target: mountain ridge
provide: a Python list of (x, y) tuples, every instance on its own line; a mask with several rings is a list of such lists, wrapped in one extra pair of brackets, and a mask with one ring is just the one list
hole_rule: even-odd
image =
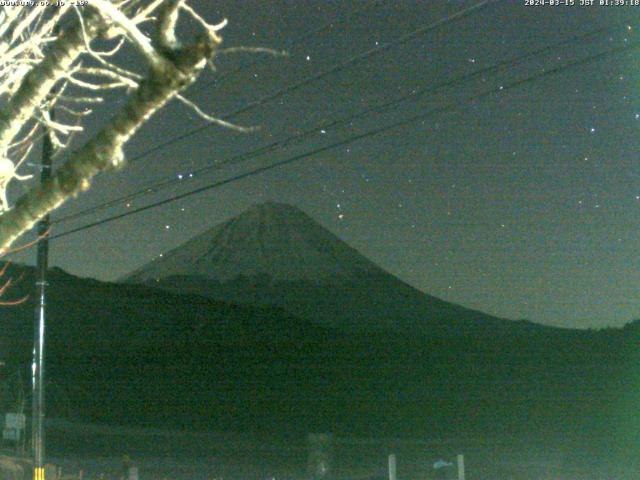
[[(180, 295), (144, 285), (121, 285), (79, 278), (59, 270), (50, 270), (48, 278), (47, 369), (51, 385), (48, 412), (64, 418), (134, 425), (187, 425), (196, 429), (299, 432), (320, 431), (418, 435), (476, 434), (480, 436), (497, 431), (526, 436), (535, 430), (545, 439), (551, 430), (564, 437), (583, 438), (588, 446), (596, 434), (608, 439), (617, 426), (628, 426), (630, 446), (638, 428), (631, 420), (639, 405), (630, 385), (638, 385), (638, 323), (630, 324), (628, 328), (597, 331), (530, 329), (502, 329), (503, 335), (480, 335), (477, 329), (445, 337), (421, 336), (420, 332), (347, 334), (321, 328), (309, 321), (274, 308), (222, 303), (197, 295)], [(33, 335), (33, 313), (37, 297), (33, 295), (25, 304), (6, 309), (1, 319), (0, 360), (6, 361), (5, 373), (20, 371), (28, 378)], [(28, 268), (8, 296), (15, 299), (34, 289), (34, 268)], [(13, 265), (6, 276), (19, 279), (21, 269)], [(10, 398), (0, 394), (0, 406), (8, 412)]]
[(284, 203), (266, 202), (254, 206), (240, 214), (207, 230), (122, 278), (122, 282), (137, 283), (155, 278), (162, 278), (171, 275), (198, 274), (219, 280), (231, 280), (240, 275), (250, 276), (268, 272), (274, 280), (308, 279), (311, 272), (316, 282), (335, 277), (340, 279), (363, 273), (380, 273), (382, 269), (315, 221), (304, 212), (296, 207)]
[(324, 326), (355, 332), (379, 331), (383, 330), (454, 335), (458, 333), (490, 335), (513, 329), (552, 328), (536, 324), (499, 318), (448, 302), (420, 291), (383, 269), (296, 207), (284, 203), (267, 202), (252, 207), (239, 215), (209, 229), (123, 278), (125, 283), (142, 283), (177, 292), (199, 294), (218, 300), (238, 303), (275, 305), (296, 316), (312, 320)]

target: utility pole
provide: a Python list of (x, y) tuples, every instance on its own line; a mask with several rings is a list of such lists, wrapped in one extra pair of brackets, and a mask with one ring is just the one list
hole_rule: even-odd
[[(50, 219), (48, 214), (38, 222), (37, 235), (40, 240), (37, 245), (36, 288), (38, 295), (38, 302), (36, 308), (34, 326), (34, 342), (32, 372), (32, 442), (34, 466), (33, 480), (45, 480), (44, 464), (45, 452), (44, 424), (45, 410), (45, 371), (44, 367), (45, 343), (45, 315), (46, 299), (45, 295), (47, 286), (46, 275), (48, 264), (48, 231), (50, 227)], [(50, 132), (46, 131), (42, 146), (42, 159), (40, 180), (43, 184), (51, 175), (53, 148)], [(55, 120), (53, 107), (50, 111), (51, 120)]]

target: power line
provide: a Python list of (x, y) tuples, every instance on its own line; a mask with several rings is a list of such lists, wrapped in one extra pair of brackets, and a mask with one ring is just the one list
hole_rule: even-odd
[[(236, 116), (287, 94), (291, 93), (328, 76), (341, 71), (373, 56), (395, 47), (406, 43), (421, 35), (451, 22), (458, 21), (483, 8), (500, 0), (483, 0), (473, 5), (442, 18), (428, 25), (407, 33), (392, 41), (384, 43), (349, 58), (343, 62), (335, 65), (326, 70), (284, 87), (270, 94), (249, 103), (221, 117), (221, 119), (226, 121)], [(215, 125), (216, 124), (209, 123), (207, 124), (171, 138), (130, 158), (130, 162), (139, 160), (154, 152), (164, 148), (172, 144), (190, 137)]]
[[(366, 132), (290, 157), (284, 160), (243, 173), (230, 178), (212, 183), (184, 193), (178, 194), (151, 204), (87, 224), (53, 236), (51, 240), (59, 238), (107, 223), (179, 200), (269, 171), (366, 138), (388, 131), (403, 127), (420, 120), (458, 108), (459, 104), (453, 104), (418, 114)], [(483, 99), (491, 95), (520, 87), (526, 84), (534, 82), (548, 76), (558, 74), (570, 69), (603, 59), (608, 56), (630, 51), (640, 48), (640, 43), (633, 43), (586, 57), (542, 72), (535, 75), (529, 76), (467, 98), (465, 102), (470, 103)]]
[[(219, 169), (230, 164), (237, 164), (286, 146), (291, 143), (326, 130), (335, 128), (366, 116), (372, 113), (383, 113), (408, 100), (415, 100), (427, 94), (449, 87), (461, 84), (478, 77), (496, 72), (504, 68), (517, 66), (530, 59), (569, 44), (602, 34), (610, 32), (613, 28), (602, 28), (597, 30), (574, 36), (516, 57), (512, 58), (458, 77), (437, 83), (428, 89), (423, 89), (403, 95), (393, 100), (363, 110), (355, 114), (319, 124), (307, 130), (253, 150), (239, 154), (192, 171), (191, 175)], [(147, 186), (142, 189), (56, 220), (52, 223), (60, 223), (76, 219), (139, 197), (158, 192), (175, 184), (185, 183), (184, 179), (173, 177)]]
[[(419, 35), (450, 22), (461, 19), (498, 0), (485, 0), (472, 6), (468, 7), (419, 29), (410, 32), (393, 41), (377, 46), (366, 51), (328, 69), (294, 84), (290, 85), (224, 116), (222, 119), (227, 120), (236, 115), (281, 96), (350, 66), (360, 61), (393, 47), (407, 42)], [(156, 151), (174, 143), (182, 140), (212, 126), (212, 124), (207, 124), (170, 139), (143, 152), (131, 158), (130, 161), (138, 160)], [(57, 220), (53, 223), (58, 223), (86, 215), (90, 211), (86, 210)], [(278, 147), (278, 142), (270, 146), (262, 148), (260, 154), (264, 153)], [(89, 210), (93, 211), (109, 207), (110, 205), (98, 206)], [(136, 192), (131, 198), (139, 196), (144, 192)], [(256, 151), (244, 155), (257, 155)], [(123, 201), (121, 198), (108, 203)], [(287, 138), (286, 144), (294, 140)], [(147, 187), (144, 191), (148, 192), (151, 187)]]

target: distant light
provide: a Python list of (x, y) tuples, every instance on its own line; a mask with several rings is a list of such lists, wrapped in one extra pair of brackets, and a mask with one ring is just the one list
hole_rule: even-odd
[(178, 179), (182, 179), (183, 177), (183, 175), (181, 174), (179, 174), (177, 175)]
[(170, 225), (165, 225), (165, 229), (168, 229), (166, 230), (170, 229)]
[(308, 61), (310, 61), (310, 57), (308, 54), (306, 57), (307, 62)]

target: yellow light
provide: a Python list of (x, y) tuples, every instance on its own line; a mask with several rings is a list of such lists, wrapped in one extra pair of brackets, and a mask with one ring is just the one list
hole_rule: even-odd
[(36, 467), (34, 470), (34, 474), (33, 479), (36, 480), (45, 480), (45, 469), (42, 467)]

